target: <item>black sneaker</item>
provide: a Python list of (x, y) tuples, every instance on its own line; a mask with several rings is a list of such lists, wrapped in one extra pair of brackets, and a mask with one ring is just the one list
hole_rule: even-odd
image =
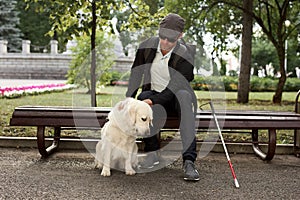
[(157, 152), (153, 151), (155, 152), (148, 152), (144, 160), (144, 161), (139, 164), (140, 166), (140, 168), (149, 169), (153, 168), (154, 166), (159, 164), (159, 158), (157, 154)]
[(189, 181), (199, 181), (200, 179), (199, 173), (198, 173), (197, 169), (196, 169), (193, 161), (189, 160), (185, 160), (183, 167), (184, 173), (184, 180)]

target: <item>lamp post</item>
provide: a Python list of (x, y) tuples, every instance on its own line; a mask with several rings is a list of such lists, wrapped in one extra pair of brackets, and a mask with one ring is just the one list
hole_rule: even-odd
[[(284, 65), (285, 71), (287, 74), (287, 56), (288, 44), (288, 40), (286, 36), (285, 43), (285, 56)], [(285, 26), (287, 29), (290, 25), (290, 22), (291, 21), (287, 20), (285, 22)], [(287, 34), (287, 31), (286, 32)]]

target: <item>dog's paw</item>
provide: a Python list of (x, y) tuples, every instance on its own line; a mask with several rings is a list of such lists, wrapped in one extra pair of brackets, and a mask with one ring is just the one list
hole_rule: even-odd
[(111, 174), (110, 169), (106, 169), (105, 167), (102, 169), (101, 176), (111, 176)]
[(101, 162), (97, 161), (95, 161), (95, 165), (94, 168), (97, 169), (102, 169), (103, 165)]
[(136, 174), (135, 170), (131, 169), (132, 170), (126, 170), (125, 174), (126, 172), (126, 175), (135, 175)]

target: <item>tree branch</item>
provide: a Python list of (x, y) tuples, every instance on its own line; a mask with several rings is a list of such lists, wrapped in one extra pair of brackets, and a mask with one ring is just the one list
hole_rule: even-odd
[(138, 11), (135, 10), (129, 0), (125, 0), (126, 3), (128, 3), (129, 8), (136, 14), (139, 16), (141, 16)]

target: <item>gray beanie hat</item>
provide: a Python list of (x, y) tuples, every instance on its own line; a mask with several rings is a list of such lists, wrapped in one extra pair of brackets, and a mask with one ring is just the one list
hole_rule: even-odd
[(173, 30), (180, 33), (183, 32), (185, 24), (185, 20), (180, 16), (178, 14), (170, 13), (161, 21), (160, 25), (160, 29), (168, 29)]

